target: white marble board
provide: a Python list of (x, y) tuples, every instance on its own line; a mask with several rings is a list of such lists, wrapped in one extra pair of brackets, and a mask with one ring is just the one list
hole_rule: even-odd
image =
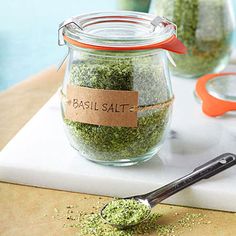
[[(188, 79), (172, 78), (173, 88), (175, 95), (174, 109), (171, 129), (175, 131), (175, 135), (169, 135), (160, 153), (151, 160), (141, 165), (136, 166), (119, 168), (100, 166), (84, 159), (70, 146), (65, 136), (61, 120), (58, 94), (54, 95), (50, 100), (20, 131), (1, 152), (0, 161), (0, 180), (15, 183), (57, 189), (87, 193), (122, 197), (147, 192), (163, 185), (192, 171), (195, 167), (220, 154), (226, 152), (236, 153), (236, 114), (232, 113), (220, 118), (211, 118), (204, 115), (201, 111), (200, 105), (195, 100), (193, 94), (195, 80)], [(166, 203), (189, 206), (230, 211), (236, 212), (236, 166), (211, 178), (196, 184), (168, 199)], [(232, 67), (228, 70), (236, 71), (236, 67)]]

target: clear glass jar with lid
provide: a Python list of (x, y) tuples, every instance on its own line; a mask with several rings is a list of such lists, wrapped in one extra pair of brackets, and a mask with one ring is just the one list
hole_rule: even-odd
[(185, 53), (185, 47), (177, 38), (175, 34), (176, 30), (175, 25), (163, 18), (144, 13), (119, 12), (96, 13), (83, 15), (67, 20), (60, 25), (59, 32), (59, 44), (68, 46), (69, 58), (62, 88), (62, 99), (61, 103), (63, 120), (65, 125), (66, 133), (71, 145), (83, 156), (90, 160), (101, 164), (121, 166), (131, 165), (148, 160), (159, 150), (169, 126), (173, 99), (167, 57), (168, 51), (179, 53)]
[(188, 49), (188, 53), (185, 55), (172, 55), (177, 67), (171, 67), (172, 74), (182, 77), (196, 78), (206, 74), (218, 72), (224, 69), (227, 64), (228, 64), (233, 46), (233, 36), (235, 29), (235, 17), (233, 11), (232, 0), (153, 0), (151, 4), (150, 12), (163, 16), (170, 20), (178, 26), (178, 37), (185, 45)]

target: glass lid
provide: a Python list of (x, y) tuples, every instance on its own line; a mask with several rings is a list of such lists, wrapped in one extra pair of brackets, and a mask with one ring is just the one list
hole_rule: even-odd
[(86, 14), (74, 17), (63, 22), (60, 26), (59, 30), (62, 30), (59, 40), (59, 44), (64, 40), (60, 37), (64, 35), (69, 38), (83, 43), (101, 46), (111, 46), (116, 47), (149, 45), (152, 44), (162, 42), (168, 39), (176, 33), (176, 26), (166, 19), (161, 17), (145, 13), (122, 11), (118, 11), (114, 12), (106, 12)]
[(236, 102), (236, 74), (234, 75), (230, 75), (218, 76), (208, 81), (207, 80), (206, 88), (210, 95), (212, 95), (212, 96), (222, 100), (232, 101)]

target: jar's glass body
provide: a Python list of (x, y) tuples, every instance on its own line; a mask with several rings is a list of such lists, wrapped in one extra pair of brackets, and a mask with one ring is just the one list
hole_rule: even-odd
[(167, 1), (163, 0), (154, 0), (151, 7), (151, 11), (166, 17), (177, 25), (178, 29), (178, 38), (184, 43), (188, 50), (187, 55), (179, 55), (173, 54), (173, 59), (175, 60), (177, 67), (172, 67), (171, 70), (177, 76), (191, 77), (195, 78), (205, 74), (218, 72), (225, 68), (228, 62), (232, 50), (234, 26), (234, 17), (233, 15), (231, 1), (227, 0), (171, 0)]
[[(132, 165), (150, 159), (159, 150), (167, 131), (171, 115), (173, 96), (169, 76), (168, 64), (165, 50), (160, 49), (141, 51), (126, 51), (122, 52), (108, 51), (99, 51), (79, 48), (68, 44), (70, 49), (69, 60), (62, 90), (62, 113), (67, 135), (72, 146), (88, 159), (104, 164), (111, 165)], [(138, 91), (138, 103), (139, 107), (145, 108), (137, 112), (138, 122), (137, 128), (123, 127), (115, 127), (89, 124), (72, 121), (65, 118), (65, 105), (66, 89), (68, 84), (91, 88), (110, 90)]]

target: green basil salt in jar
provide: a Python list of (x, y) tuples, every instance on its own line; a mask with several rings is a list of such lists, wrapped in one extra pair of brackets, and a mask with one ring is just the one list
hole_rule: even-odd
[(231, 52), (233, 48), (233, 35), (235, 28), (232, 1), (230, 0), (152, 0), (151, 12), (166, 17), (178, 26), (178, 37), (188, 49), (188, 53), (185, 55), (172, 55), (177, 67), (171, 67), (171, 72), (177, 76), (191, 78), (196, 78), (206, 74), (219, 72), (219, 71), (223, 70), (228, 63)]
[(70, 144), (83, 156), (90, 160), (101, 164), (119, 166), (133, 165), (150, 159), (160, 148), (169, 126), (173, 97), (169, 75), (167, 54), (167, 50), (178, 53), (185, 53), (185, 46), (175, 37), (176, 28), (172, 23), (160, 17), (156, 17), (150, 14), (134, 12), (123, 12), (96, 13), (83, 15), (69, 19), (62, 23), (59, 29), (59, 45), (67, 44), (69, 51), (69, 59), (62, 88), (62, 114), (66, 131)]

